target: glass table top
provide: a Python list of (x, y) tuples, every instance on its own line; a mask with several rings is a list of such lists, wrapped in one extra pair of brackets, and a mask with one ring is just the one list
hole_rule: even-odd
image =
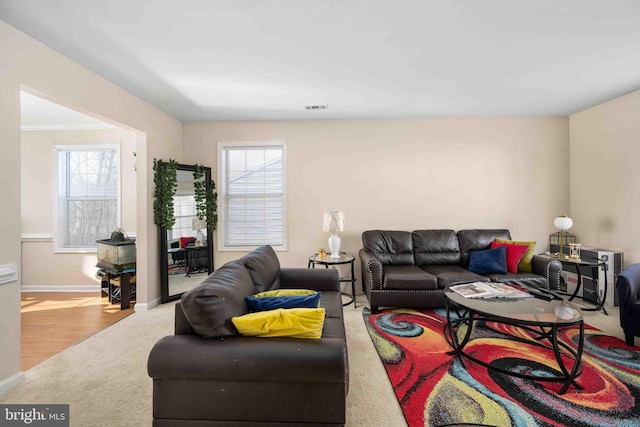
[(323, 258), (318, 254), (314, 254), (313, 256), (309, 257), (309, 261), (319, 264), (335, 264), (348, 263), (354, 260), (355, 258), (353, 255), (345, 253), (340, 253), (340, 258), (331, 258), (330, 253), (327, 253)]
[(574, 324), (580, 322), (583, 318), (582, 310), (573, 303), (557, 300), (549, 301), (533, 297), (512, 299), (504, 298), (466, 298), (451, 290), (446, 290), (445, 295), (448, 300), (456, 305), (470, 309), (479, 314), (508, 320), (512, 322), (517, 321), (531, 325), (568, 324)]

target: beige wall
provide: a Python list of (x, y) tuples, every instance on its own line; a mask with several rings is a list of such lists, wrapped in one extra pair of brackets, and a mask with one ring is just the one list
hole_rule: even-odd
[[(55, 102), (112, 123), (120, 124), (136, 133), (137, 170), (136, 181), (122, 184), (135, 186), (138, 195), (136, 221), (138, 260), (138, 302), (136, 310), (151, 306), (159, 299), (157, 247), (157, 230), (152, 220), (153, 158), (173, 158), (180, 161), (182, 150), (182, 123), (177, 120), (10, 26), (0, 20), (0, 133), (0, 188), (4, 208), (0, 212), (0, 264), (21, 263), (21, 240), (20, 91), (23, 87)], [(20, 280), (0, 286), (0, 393), (20, 381)]]
[(95, 277), (97, 258), (95, 254), (81, 253), (55, 253), (53, 244), (54, 208), (53, 178), (54, 174), (54, 149), (56, 145), (99, 144), (116, 144), (120, 146), (121, 182), (121, 219), (118, 224), (134, 237), (136, 230), (136, 186), (130, 184), (136, 181), (135, 165), (136, 133), (121, 129), (103, 129), (99, 130), (34, 130), (22, 132), (21, 146), (22, 218), (21, 224), (22, 240), (22, 290), (45, 290), (49, 288), (58, 290), (73, 286), (75, 291), (98, 289), (99, 281)]
[(640, 212), (640, 135), (640, 90), (575, 114), (570, 117), (570, 192), (571, 196), (570, 214), (574, 221), (573, 231), (577, 236), (579, 242), (600, 248), (623, 251), (625, 265), (640, 262), (640, 223), (638, 219)]
[[(553, 233), (553, 219), (568, 208), (569, 133), (567, 116), (538, 118), (489, 118), (244, 122), (184, 123), (185, 160), (211, 166), (216, 177), (217, 141), (286, 140), (288, 153), (288, 196), (289, 240), (288, 251), (277, 254), (284, 266), (306, 267), (308, 257), (321, 247), (327, 247), (327, 234), (322, 231), (322, 212), (332, 209), (344, 210), (347, 230), (342, 234), (342, 249), (355, 254), (361, 247), (361, 232), (368, 229), (475, 228), (509, 228), (514, 238), (539, 241), (538, 252), (547, 251), (549, 234)], [(216, 250), (216, 266), (237, 257), (238, 252), (220, 252)], [(360, 283), (358, 264), (358, 290)]]

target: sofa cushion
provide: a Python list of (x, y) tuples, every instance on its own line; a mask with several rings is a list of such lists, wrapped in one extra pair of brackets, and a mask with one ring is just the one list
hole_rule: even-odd
[(438, 289), (437, 278), (429, 273), (416, 266), (408, 265), (396, 266), (398, 265), (384, 265), (384, 277), (383, 288), (387, 289), (410, 290), (434, 290)]
[(385, 265), (414, 265), (414, 259), (413, 246), (411, 233), (406, 231), (369, 230), (362, 233), (363, 248), (367, 251), (373, 253), (380, 262)]
[(321, 291), (320, 307), (325, 308), (326, 312), (325, 317), (330, 318), (343, 319), (343, 310), (341, 293), (337, 291)]
[(320, 292), (301, 290), (287, 289), (285, 290), (269, 291), (246, 297), (247, 306), (250, 312), (273, 310), (280, 308), (286, 309), (291, 308), (318, 308), (321, 296)]
[(262, 292), (270, 289), (279, 287), (279, 282), (280, 266), (278, 258), (272, 247), (268, 245), (264, 245), (257, 248), (240, 259), (249, 272), (255, 287), (255, 292)]
[(532, 272), (532, 261), (536, 245), (536, 241), (515, 241), (508, 238), (496, 238), (495, 242), (501, 243), (505, 243), (523, 245), (528, 245), (529, 248), (522, 258), (518, 264), (518, 270), (524, 272)]
[(316, 338), (321, 338), (325, 315), (325, 310), (322, 308), (294, 308), (292, 309), (279, 309), (252, 313), (237, 317), (231, 319), (233, 323), (240, 333), (245, 336), (268, 337)]
[(477, 251), (471, 251), (470, 254), (469, 271), (479, 274), (501, 273), (503, 274), (507, 272), (506, 263), (506, 246), (502, 246), (494, 249), (481, 250)]
[(416, 265), (420, 266), (432, 264), (460, 264), (460, 248), (456, 231), (444, 229), (445, 230), (418, 230), (412, 232), (415, 261)]
[(231, 261), (218, 269), (204, 280), (201, 285), (184, 293), (181, 298), (181, 303), (185, 317), (195, 333), (205, 338), (210, 338), (237, 335), (238, 332), (231, 321), (232, 317), (247, 314), (248, 310), (245, 297), (253, 294), (254, 286), (248, 271), (240, 261)]
[(525, 254), (530, 247), (527, 245), (519, 245), (515, 244), (501, 243), (494, 241), (491, 245), (492, 249), (497, 247), (504, 246), (506, 247), (506, 255), (507, 271), (513, 273), (518, 273), (518, 264)]
[(421, 266), (420, 268), (437, 277), (439, 289), (443, 289), (447, 286), (456, 283), (480, 281), (490, 281), (487, 277), (472, 272), (459, 265), (443, 265), (429, 265)]
[[(322, 332), (322, 338), (333, 338), (342, 340), (346, 342), (345, 328), (343, 320), (334, 318), (325, 317), (324, 325)], [(345, 363), (346, 366), (349, 363)]]
[(503, 239), (511, 239), (509, 230), (503, 229), (469, 229), (467, 230), (461, 230), (457, 232), (460, 247), (461, 257), (461, 264), (465, 267), (467, 267), (469, 263), (469, 255), (470, 251), (490, 249), (491, 243), (498, 238)]

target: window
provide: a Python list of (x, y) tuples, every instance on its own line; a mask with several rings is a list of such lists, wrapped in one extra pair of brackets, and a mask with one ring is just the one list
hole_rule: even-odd
[(109, 238), (119, 222), (119, 146), (56, 146), (56, 228), (54, 236), (56, 251), (97, 250), (96, 240)]
[(169, 240), (177, 239), (181, 237), (190, 237), (194, 236), (193, 223), (193, 219), (197, 219), (196, 211), (196, 207), (194, 194), (178, 195), (177, 193), (174, 197), (174, 214), (175, 222), (172, 229), (167, 231)]
[(277, 249), (286, 249), (286, 143), (281, 141), (271, 142), (221, 142), (218, 147), (220, 207), (219, 250), (226, 250), (248, 249), (267, 244)]

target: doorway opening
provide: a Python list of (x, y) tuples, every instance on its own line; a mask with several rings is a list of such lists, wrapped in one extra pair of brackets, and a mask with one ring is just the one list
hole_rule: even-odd
[[(21, 93), (21, 273), (22, 284), (21, 307), (21, 370), (27, 369), (132, 313), (134, 308), (123, 310), (102, 292), (102, 280), (97, 274), (97, 247), (94, 240), (109, 238), (104, 228), (95, 227), (108, 208), (116, 216), (115, 225), (124, 229), (130, 237), (136, 238), (136, 157), (137, 137), (136, 133), (65, 106), (24, 89)], [(100, 147), (112, 147), (118, 154), (93, 158), (80, 156), (61, 167), (60, 155), (61, 147), (71, 152), (98, 151)], [(110, 169), (102, 169), (105, 157), (117, 164), (118, 180), (109, 177)], [(60, 178), (63, 173), (68, 173), (67, 181), (60, 186)], [(117, 194), (117, 203), (108, 201), (110, 194)], [(65, 247), (64, 240), (75, 242)]]

